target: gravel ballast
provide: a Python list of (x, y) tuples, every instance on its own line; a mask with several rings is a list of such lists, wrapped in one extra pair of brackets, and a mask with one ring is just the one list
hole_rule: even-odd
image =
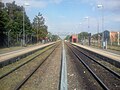
[(21, 89), (24, 90), (58, 90), (59, 88), (59, 80), (60, 74), (61, 58), (61, 46), (59, 46), (52, 54), (43, 64), (36, 72), (25, 84)]

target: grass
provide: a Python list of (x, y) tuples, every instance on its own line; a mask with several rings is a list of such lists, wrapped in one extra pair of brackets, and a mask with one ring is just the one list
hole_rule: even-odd
[[(0, 85), (0, 90), (9, 90), (14, 89), (17, 84), (21, 82), (20, 81), (24, 79), (26, 76), (27, 75), (41, 62), (42, 62), (43, 58), (45, 58), (48, 53), (50, 53), (51, 49), (44, 54), (43, 54), (42, 52), (46, 50), (51, 47), (53, 46), (50, 46), (46, 48), (37, 52), (36, 53), (36, 54), (41, 53), (44, 55), (42, 55), (34, 59), (33, 61), (29, 62), (29, 64), (27, 64), (20, 68), (14, 72), (12, 73), (8, 76), (2, 79), (1, 78)], [(33, 55), (36, 55), (34, 54), (32, 55), (31, 55), (27, 57), (22, 60), (21, 60), (16, 63), (11, 64), (13, 65), (9, 65), (5, 67), (3, 67), (4, 71), (6, 71), (7, 73), (7, 71), (12, 69), (13, 68), (14, 68), (19, 65), (23, 63), (23, 62), (28, 60), (29, 59), (33, 57)]]
[(22, 49), (32, 46), (36, 45), (38, 44), (31, 45), (33, 44), (29, 45), (26, 47), (18, 46), (6, 48), (0, 48), (0, 54), (1, 54), (13, 51)]
[(119, 74), (120, 74), (120, 68), (118, 68), (111, 64), (107, 62), (103, 61), (98, 61), (103, 65), (104, 65), (110, 69), (113, 70)]
[[(111, 50), (120, 51), (120, 46), (115, 45), (111, 46), (112, 45), (107, 45), (107, 48)], [(101, 45), (99, 45), (99, 47), (98, 46), (96, 43), (91, 43), (91, 46), (95, 48), (100, 48), (101, 48)], [(87, 43), (86, 45), (88, 45)]]
[(112, 46), (108, 45), (108, 49), (119, 51), (120, 51), (120, 46)]
[(0, 76), (1, 76), (6, 73), (17, 67), (22, 64), (28, 61), (39, 54), (45, 51), (51, 47), (53, 46), (48, 46), (50, 47), (46, 47), (45, 49), (37, 51), (38, 52), (33, 53), (33, 54), (26, 57), (16, 62), (3, 67), (4, 68), (0, 68)]
[(17, 47), (4, 48), (0, 48), (0, 54), (1, 54), (13, 51), (18, 50), (25, 48), (26, 47), (19, 47), (15, 46)]

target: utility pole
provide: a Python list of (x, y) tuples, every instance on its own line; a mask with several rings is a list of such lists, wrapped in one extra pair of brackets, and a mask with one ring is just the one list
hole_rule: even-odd
[(29, 6), (29, 4), (28, 3), (24, 3), (23, 6), (23, 45), (24, 47), (26, 43), (24, 42), (26, 41), (25, 38), (25, 6)]
[[(91, 44), (91, 34), (92, 33), (88, 33), (88, 43), (89, 47)], [(88, 29), (88, 32), (89, 32), (89, 28), (90, 28), (89, 24), (89, 20), (90, 18), (89, 17), (85, 17), (86, 20), (87, 18), (88, 27), (87, 25)]]
[(97, 19), (97, 30), (98, 36), (97, 40), (98, 38), (97, 42), (98, 40), (97, 44), (98, 42), (98, 46), (99, 48), (100, 40), (99, 35), (100, 37), (99, 32), (99, 21)]
[(119, 41), (120, 42), (119, 40), (120, 38), (119, 39), (120, 35), (119, 36), (120, 32), (118, 32), (118, 47), (120, 45)]
[(10, 47), (9, 43), (10, 41), (10, 36), (11, 28), (8, 32), (8, 47)]
[(38, 42), (38, 31), (39, 21), (39, 17), (37, 15), (37, 44)]
[(24, 14), (25, 12), (24, 5), (23, 7), (23, 44), (21, 45), (25, 46), (25, 27), (24, 22), (25, 18)]
[(102, 46), (104, 50), (105, 41), (104, 38), (104, 6), (101, 4), (96, 6), (99, 8), (102, 8), (102, 18), (101, 16), (102, 20), (102, 32), (103, 30), (102, 37)]

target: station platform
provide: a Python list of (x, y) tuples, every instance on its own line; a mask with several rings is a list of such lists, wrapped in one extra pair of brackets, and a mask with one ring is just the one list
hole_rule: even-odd
[(43, 48), (50, 45), (54, 44), (56, 42), (52, 42), (50, 43), (49, 43), (41, 45), (37, 45), (30, 47), (19, 50), (14, 51), (12, 52), (1, 54), (0, 55), (0, 63), (7, 61), (16, 57), (21, 56), (30, 52)]
[(117, 61), (120, 62), (120, 55), (118, 54), (113, 53), (111, 52), (105, 51), (101, 49), (94, 48), (87, 46), (82, 45), (77, 43), (72, 43), (72, 44), (80, 47), (88, 50), (101, 55), (109, 58)]

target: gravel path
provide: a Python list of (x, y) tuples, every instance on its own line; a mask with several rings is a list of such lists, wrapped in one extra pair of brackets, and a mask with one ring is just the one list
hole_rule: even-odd
[(22, 90), (58, 90), (59, 88), (59, 80), (60, 72), (61, 56), (61, 46), (59, 46), (55, 51), (43, 64), (37, 71), (27, 82), (21, 89)]

